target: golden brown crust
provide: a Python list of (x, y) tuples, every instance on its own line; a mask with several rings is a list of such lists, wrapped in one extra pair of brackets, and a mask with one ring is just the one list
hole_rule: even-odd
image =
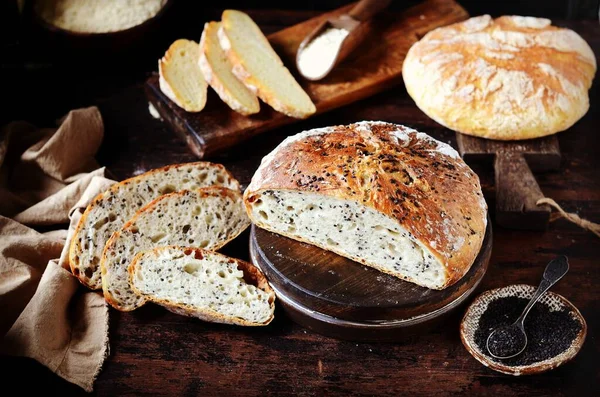
[[(92, 284), (87, 276), (81, 273), (80, 269), (82, 265), (78, 258), (78, 252), (82, 252), (81, 245), (81, 240), (79, 237), (86, 224), (88, 216), (95, 207), (107, 196), (119, 190), (122, 186), (130, 184), (148, 177), (150, 175), (165, 172), (173, 168), (200, 166), (208, 168), (220, 168), (239, 189), (239, 184), (230, 172), (222, 165), (209, 162), (202, 161), (196, 162), (168, 165), (163, 167), (151, 170), (147, 172), (114, 184), (108, 190), (97, 195), (88, 206), (78, 222), (69, 247), (69, 253), (68, 257), (69, 265), (74, 276), (78, 279), (80, 283), (93, 290), (99, 290), (102, 286), (100, 278), (97, 283)], [(84, 266), (90, 266), (89, 263)]]
[[(239, 270), (243, 271), (245, 281), (255, 286), (269, 295), (269, 305), (274, 310), (275, 294), (263, 273), (254, 265), (239, 259), (231, 258), (219, 253), (191, 247), (167, 246), (155, 248), (151, 251), (137, 253), (128, 268), (129, 279), (129, 283), (133, 291), (141, 296), (145, 296), (141, 291), (137, 289), (132, 281), (136, 271), (139, 266), (139, 262), (143, 256), (150, 254), (155, 256), (159, 256), (161, 251), (174, 249), (183, 251), (187, 255), (194, 254), (195, 259), (202, 259), (207, 253), (221, 257), (225, 260), (230, 261), (235, 261)], [(158, 304), (177, 314), (198, 318), (204, 321), (246, 326), (264, 326), (269, 324), (274, 318), (274, 313), (265, 322), (259, 323), (251, 322), (240, 318), (224, 315), (209, 309), (201, 309), (195, 308), (189, 305), (179, 304), (171, 302), (151, 296), (146, 296), (146, 301), (150, 301)]]
[[(487, 207), (483, 198), (478, 177), (450, 147), (423, 134), (400, 125), (377, 122), (364, 122), (355, 124), (308, 131), (289, 138), (264, 159), (244, 194), (246, 209), (253, 222), (263, 227), (264, 223), (252, 217), (250, 206), (260, 193), (270, 189), (322, 194), (337, 199), (357, 202), (394, 219), (434, 254), (447, 270), (445, 288), (460, 279), (469, 269), (480, 250), (485, 232)], [(360, 261), (365, 264), (381, 269), (378, 265)]]
[(403, 77), (408, 92), (419, 108), (438, 123), (459, 132), (491, 139), (514, 140), (536, 138), (568, 129), (586, 113), (589, 107), (588, 92), (596, 70), (596, 60), (591, 48), (579, 35), (571, 30), (552, 26), (550, 20), (530, 17), (508, 16), (493, 19), (487, 14), (434, 30), (410, 48), (403, 65)]
[(80, 274), (79, 263), (77, 259), (77, 252), (80, 248), (80, 244), (78, 244), (77, 237), (81, 232), (81, 230), (84, 226), (88, 215), (93, 207), (101, 200), (105, 193), (104, 192), (97, 195), (88, 206), (80, 218), (74, 231), (72, 239), (69, 246), (68, 262), (72, 273), (79, 282), (85, 286), (93, 290), (97, 290), (101, 288), (101, 281), (95, 284), (91, 284), (87, 276)]

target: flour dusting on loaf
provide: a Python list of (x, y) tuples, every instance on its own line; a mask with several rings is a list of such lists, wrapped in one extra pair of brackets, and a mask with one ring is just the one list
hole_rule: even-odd
[(588, 92), (596, 70), (596, 60), (591, 48), (578, 34), (570, 30), (552, 26), (549, 19), (515, 16), (505, 16), (493, 20), (488, 14), (430, 32), (409, 50), (403, 66), (403, 77), (409, 94), (426, 114), (441, 124), (460, 132), (492, 139), (526, 139), (544, 136), (567, 129), (583, 116), (589, 108)]
[(485, 232), (487, 208), (477, 176), (464, 162), (453, 148), (411, 128), (383, 122), (362, 122), (346, 126), (337, 126), (307, 131), (288, 138), (264, 158), (244, 195), (246, 209), (253, 223), (260, 227), (337, 253), (395, 276), (429, 288), (442, 289), (458, 281), (470, 268), (480, 250)]

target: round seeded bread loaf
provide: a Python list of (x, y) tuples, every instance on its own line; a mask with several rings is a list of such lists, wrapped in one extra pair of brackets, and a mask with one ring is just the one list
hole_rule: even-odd
[(589, 107), (588, 92), (596, 70), (596, 60), (591, 48), (578, 34), (570, 30), (552, 26), (549, 19), (515, 16), (504, 16), (493, 20), (488, 14), (430, 32), (409, 50), (403, 66), (403, 77), (408, 92), (421, 110), (440, 124), (459, 132), (491, 139), (516, 140), (546, 136), (569, 128), (586, 113)]
[(318, 246), (408, 281), (433, 289), (442, 289), (456, 282), (469, 270), (481, 248), (486, 227), (486, 206), (477, 176), (450, 146), (405, 126), (379, 122), (364, 122), (345, 126), (338, 126), (307, 131), (288, 138), (263, 159), (244, 195), (246, 210), (252, 222), (261, 228)]

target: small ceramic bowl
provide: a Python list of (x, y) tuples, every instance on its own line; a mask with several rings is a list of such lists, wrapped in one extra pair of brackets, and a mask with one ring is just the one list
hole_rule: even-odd
[(581, 330), (568, 348), (557, 356), (530, 365), (518, 366), (509, 366), (486, 355), (480, 350), (475, 340), (475, 333), (478, 327), (480, 317), (486, 310), (490, 302), (502, 297), (514, 296), (527, 299), (531, 298), (535, 292), (536, 286), (522, 285), (513, 285), (485, 292), (476, 298), (469, 307), (460, 325), (460, 334), (462, 342), (469, 353), (482, 364), (498, 372), (517, 376), (541, 373), (555, 368), (569, 361), (577, 355), (583, 345), (587, 331), (587, 325), (582, 315), (574, 305), (563, 297), (552, 292), (546, 292), (539, 301), (549, 306), (552, 311), (568, 309), (572, 315), (581, 325)]

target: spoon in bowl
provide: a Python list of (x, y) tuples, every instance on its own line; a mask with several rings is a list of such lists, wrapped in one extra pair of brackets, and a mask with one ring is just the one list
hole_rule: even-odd
[(538, 287), (535, 293), (519, 317), (513, 324), (495, 329), (488, 337), (486, 344), (487, 349), (492, 357), (500, 359), (506, 359), (514, 357), (522, 353), (525, 349), (527, 345), (527, 336), (524, 329), (524, 321), (530, 310), (546, 291), (550, 288), (564, 276), (569, 269), (568, 261), (566, 256), (560, 256), (549, 263), (544, 271), (543, 278)]

